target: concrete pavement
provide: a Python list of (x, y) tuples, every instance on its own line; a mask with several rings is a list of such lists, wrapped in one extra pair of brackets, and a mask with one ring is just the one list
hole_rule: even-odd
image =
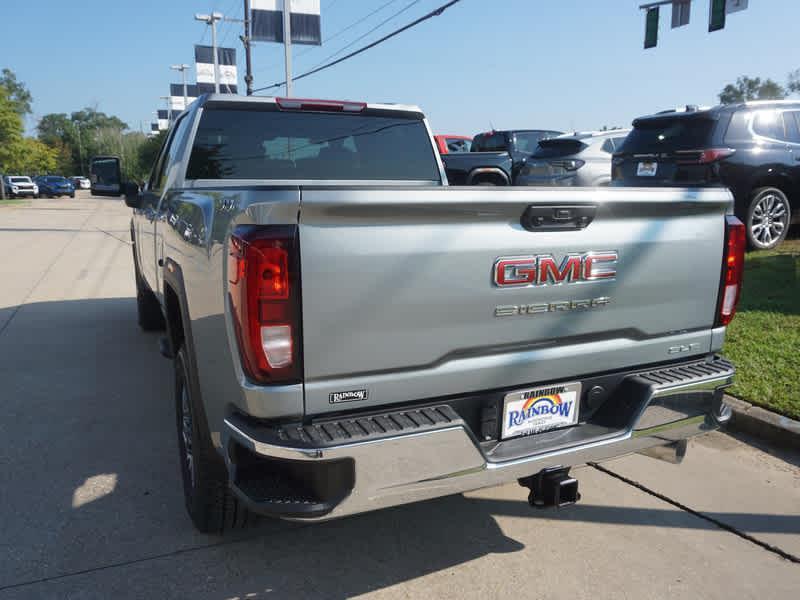
[(524, 489), (510, 485), (317, 525), (264, 521), (250, 532), (221, 538), (196, 534), (183, 508), (175, 439), (171, 365), (157, 353), (157, 334), (145, 334), (137, 329), (128, 228), (129, 213), (119, 199), (38, 200), (26, 206), (0, 207), (0, 380), (0, 508), (0, 598), (267, 598), (316, 597), (505, 598), (796, 598), (800, 587), (800, 565), (778, 555), (800, 556), (800, 454), (775, 454), (724, 434), (714, 434), (691, 443), (686, 463), (677, 467), (635, 455), (604, 464), (611, 474), (587, 467), (577, 472), (583, 496), (581, 504), (556, 512), (534, 512), (526, 506)]

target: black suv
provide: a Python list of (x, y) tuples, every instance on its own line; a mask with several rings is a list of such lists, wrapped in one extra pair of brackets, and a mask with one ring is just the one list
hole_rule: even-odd
[(772, 249), (784, 240), (791, 222), (800, 222), (800, 102), (782, 101), (759, 101), (701, 109), (689, 106), (685, 111), (667, 111), (634, 120), (632, 131), (613, 158), (612, 181), (613, 185), (703, 187), (720, 185), (728, 187), (735, 197), (735, 214), (745, 223), (750, 247), (757, 249)]

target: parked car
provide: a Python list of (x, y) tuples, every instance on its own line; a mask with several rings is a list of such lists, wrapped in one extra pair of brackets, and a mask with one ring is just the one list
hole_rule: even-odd
[(436, 135), (434, 138), (440, 154), (446, 154), (470, 152), (472, 141), (471, 137), (456, 135)]
[(318, 521), (514, 481), (529, 487), (528, 502), (537, 507), (565, 505), (578, 500), (578, 481), (569, 476), (570, 467), (641, 451), (678, 460), (689, 437), (713, 429), (731, 417), (721, 390), (733, 382), (734, 367), (717, 354), (739, 297), (744, 249), (743, 224), (727, 212), (730, 194), (724, 190), (539, 189), (449, 190), (424, 115), (414, 106), (208, 94), (195, 101), (172, 125), (147, 185), (125, 184), (125, 203), (133, 209), (131, 228), (139, 325), (146, 330), (165, 329), (161, 352), (172, 360), (177, 447), (186, 508), (199, 530), (217, 533), (247, 524), (249, 511), (282, 518)]
[(39, 188), (37, 184), (30, 179), (32, 178), (25, 176), (3, 176), (3, 184), (5, 188), (5, 193), (8, 198), (26, 197), (39, 198)]
[(608, 185), (611, 180), (611, 162), (613, 153), (620, 147), (630, 130), (619, 130), (578, 133), (551, 138), (540, 141), (538, 147), (520, 170), (515, 185), (574, 186), (597, 186)]
[(76, 190), (81, 189), (83, 190), (90, 189), (91, 185), (90, 181), (87, 177), (81, 176), (74, 176), (69, 179), (72, 183)]
[(800, 101), (762, 101), (719, 106), (706, 109), (689, 109), (681, 112), (669, 111), (634, 120), (632, 132), (613, 159), (613, 179), (615, 184), (638, 186), (727, 186), (734, 195), (736, 215), (746, 224), (748, 244), (755, 249), (771, 249), (783, 241), (791, 223), (800, 223)]
[(64, 177), (50, 175), (38, 177), (36, 181), (41, 196), (50, 197), (59, 197), (63, 195), (67, 195), (73, 198), (75, 197), (75, 189), (72, 183)]
[(542, 140), (560, 135), (562, 132), (551, 130), (513, 130), (509, 131), (495, 131), (479, 134), (473, 138), (470, 153), (449, 154), (442, 156), (446, 174), (450, 185), (493, 185), (498, 186), (513, 185), (519, 171)]

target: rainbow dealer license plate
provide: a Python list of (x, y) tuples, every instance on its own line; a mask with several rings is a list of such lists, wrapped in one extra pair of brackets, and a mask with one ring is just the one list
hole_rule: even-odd
[(580, 399), (581, 383), (570, 383), (568, 384), (549, 385), (517, 391), (507, 394), (504, 399), (503, 418), (501, 439), (533, 434), (577, 424)]

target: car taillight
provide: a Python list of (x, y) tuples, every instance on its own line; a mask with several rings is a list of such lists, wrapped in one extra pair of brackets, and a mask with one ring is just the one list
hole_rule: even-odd
[(678, 164), (710, 164), (722, 160), (731, 156), (735, 153), (735, 150), (730, 148), (712, 148), (706, 149), (683, 151), (676, 151)]
[(552, 166), (559, 168), (562, 168), (568, 171), (574, 171), (580, 169), (585, 163), (585, 161), (578, 159), (567, 159), (569, 160), (551, 161)]
[(734, 154), (735, 150), (728, 148), (715, 148), (713, 149), (707, 149), (703, 150), (700, 156), (699, 161), (700, 164), (709, 164), (729, 157)]
[(743, 276), (746, 241), (745, 226), (736, 216), (728, 215), (726, 221), (725, 250), (719, 297), (719, 306), (717, 318), (717, 326), (727, 326), (733, 319), (740, 296)]
[(237, 227), (230, 239), (228, 262), (228, 289), (243, 369), (249, 378), (260, 383), (292, 383), (302, 380), (300, 321), (299, 256), (297, 228), (293, 226), (248, 226)]

